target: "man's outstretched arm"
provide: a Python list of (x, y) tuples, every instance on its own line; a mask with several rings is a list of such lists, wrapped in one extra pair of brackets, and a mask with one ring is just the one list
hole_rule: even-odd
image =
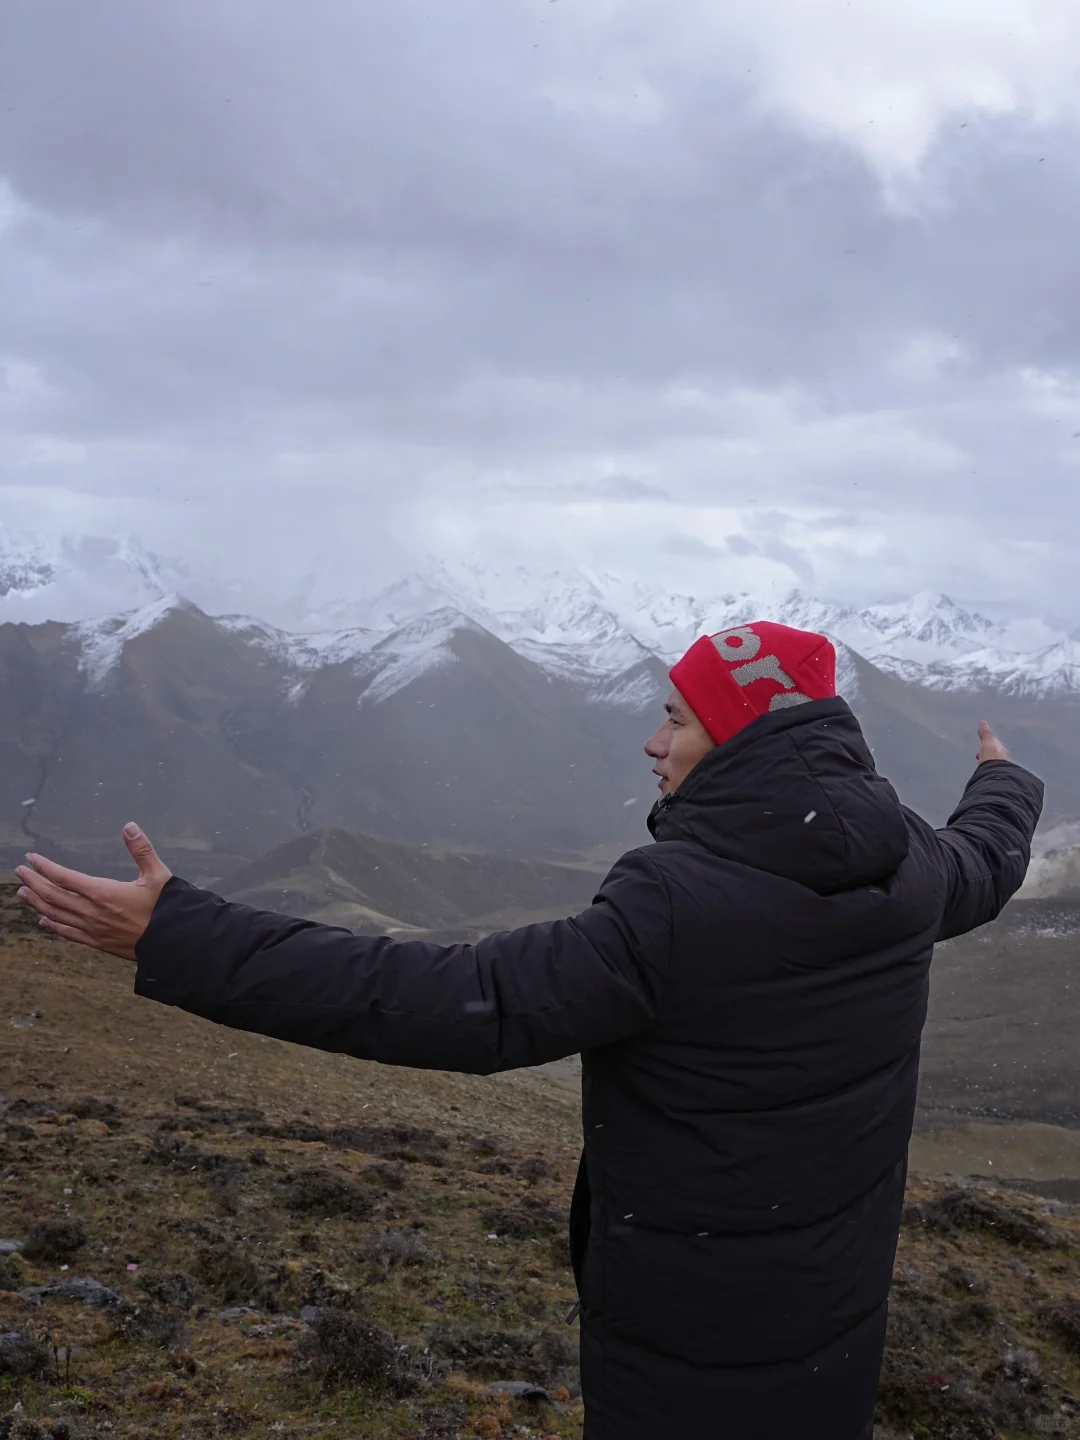
[(949, 890), (939, 940), (954, 938), (994, 919), (1022, 885), (1030, 862), (1032, 837), (1042, 811), (1045, 786), (1035, 775), (1011, 761), (1009, 753), (985, 722), (979, 728), (978, 765), (946, 827), (936, 831), (947, 871)]
[(613, 868), (592, 905), (578, 916), (493, 935), (474, 945), (445, 946), (372, 937), (233, 904), (170, 875), (143, 835), (126, 841), (140, 868), (140, 880), (128, 884), (78, 875), (36, 856), (20, 873), (26, 897), (54, 933), (137, 961), (136, 992), (228, 1026), (385, 1063), (483, 1074), (542, 1063), (625, 1038), (645, 1028), (656, 1017), (668, 967), (671, 937), (670, 904), (663, 878), (643, 851), (630, 852)]

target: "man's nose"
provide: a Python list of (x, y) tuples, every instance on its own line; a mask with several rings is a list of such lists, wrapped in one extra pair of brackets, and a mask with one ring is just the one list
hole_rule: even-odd
[(666, 752), (665, 748), (662, 742), (662, 732), (658, 730), (646, 741), (644, 748), (646, 754), (649, 758), (658, 759), (662, 758)]

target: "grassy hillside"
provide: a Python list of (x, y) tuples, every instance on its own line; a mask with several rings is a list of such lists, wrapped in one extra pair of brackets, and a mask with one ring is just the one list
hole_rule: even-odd
[(338, 829), (313, 833), (282, 845), (252, 864), (230, 873), (217, 889), (228, 898), (259, 908), (341, 925), (361, 933), (412, 932), (483, 934), (500, 927), (486, 921), (497, 908), (509, 917), (556, 916), (576, 913), (589, 905), (606, 871), (602, 865), (560, 864), (519, 857), (498, 856), (447, 846), (410, 846)]
[[(577, 1327), (562, 1324), (574, 1297), (564, 1226), (578, 1153), (578, 1102), (573, 1092), (530, 1073), (484, 1078), (390, 1069), (228, 1031), (132, 997), (130, 967), (54, 941), (27, 924), (9, 889), (0, 893), (0, 1096), (0, 1238), (19, 1246), (0, 1260), (0, 1436), (176, 1440), (229, 1435), (427, 1440), (580, 1437), (582, 1419), (576, 1372)], [(1080, 1211), (981, 1184), (954, 1188), (913, 1178), (897, 1266), (889, 1351), (882, 1380), (879, 1436), (958, 1440), (1080, 1431)]]
[(920, 1105), (927, 1114), (946, 1112), (974, 1117), (1047, 1122), (1080, 1130), (1080, 1046), (1077, 1042), (1077, 1002), (1080, 997), (1080, 903), (1051, 900), (1014, 900), (995, 922), (937, 947), (931, 969), (929, 1014), (922, 1047)]

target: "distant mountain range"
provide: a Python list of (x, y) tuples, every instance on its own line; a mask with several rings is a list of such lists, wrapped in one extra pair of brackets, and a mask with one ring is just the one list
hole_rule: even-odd
[(125, 819), (138, 817), (187, 868), (212, 877), (299, 836), (337, 827), (413, 844), (436, 841), (536, 856), (640, 842), (656, 789), (640, 745), (657, 722), (670, 664), (698, 635), (758, 616), (820, 630), (838, 643), (841, 691), (861, 717), (880, 769), (894, 780), (907, 804), (943, 821), (973, 767), (976, 723), (986, 716), (1048, 784), (1048, 819), (1080, 815), (1080, 668), (1077, 639), (1038, 621), (993, 621), (938, 595), (856, 610), (795, 594), (770, 599), (725, 595), (700, 600), (577, 570), (542, 573), (435, 565), (369, 598), (324, 593), (317, 577), (280, 606), (297, 618), (287, 626), (205, 608), (228, 589), (162, 561), (132, 542), (82, 541), (44, 545), (0, 538), (0, 856), (22, 853), (29, 839), (102, 864), (117, 859), (115, 834)]
[[(937, 690), (987, 689), (1029, 698), (1080, 694), (1080, 635), (1036, 617), (993, 620), (940, 594), (922, 593), (902, 602), (857, 609), (791, 591), (784, 595), (760, 596), (722, 592), (694, 597), (606, 574), (572, 569), (540, 571), (434, 562), (374, 595), (338, 593), (316, 572), (279, 601), (274, 627), (237, 618), (233, 623), (277, 648), (298, 666), (321, 664), (326, 659), (388, 654), (385, 642), (395, 637), (401, 676), (410, 673), (407, 655), (436, 648), (439, 629), (469, 619), (548, 672), (605, 688), (651, 656), (670, 664), (698, 636), (757, 616), (823, 632), (888, 674)], [(183, 598), (216, 615), (230, 613), (240, 593), (237, 584), (154, 555), (133, 539), (79, 538), (44, 542), (0, 532), (0, 621), (110, 621), (103, 630), (87, 632), (100, 643), (93, 663), (106, 668), (116, 651), (114, 616), (145, 612), (134, 624), (151, 623), (159, 607)]]

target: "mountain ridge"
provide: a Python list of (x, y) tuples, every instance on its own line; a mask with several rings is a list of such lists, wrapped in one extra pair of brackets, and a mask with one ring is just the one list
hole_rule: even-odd
[(495, 856), (445, 845), (406, 846), (334, 827), (293, 839), (224, 878), (218, 888), (225, 897), (259, 908), (345, 926), (359, 933), (393, 934), (403, 938), (437, 935), (445, 940), (462, 932), (474, 939), (496, 927), (484, 923), (495, 907), (516, 923), (580, 911), (590, 904), (605, 871), (602, 866)]
[(339, 592), (316, 574), (284, 601), (273, 624), (224, 607), (237, 589), (153, 554), (133, 539), (113, 541), (89, 537), (44, 545), (0, 533), (0, 621), (56, 619), (89, 625), (101, 639), (101, 657), (109, 653), (102, 627), (136, 623), (156, 607), (186, 601), (241, 628), (270, 631), (295, 660), (377, 651), (384, 640), (403, 644), (409, 627), (441, 613), (454, 613), (490, 632), (551, 673), (581, 680), (587, 673), (609, 681), (652, 656), (668, 666), (699, 636), (759, 617), (819, 631), (887, 671), (930, 689), (965, 691), (990, 690), (1032, 698), (1080, 694), (1080, 634), (1035, 618), (994, 621), (942, 594), (922, 591), (906, 600), (855, 608), (793, 590), (763, 595), (723, 592), (697, 598), (612, 574), (571, 567), (546, 571), (433, 561), (372, 595)]
[[(509, 600), (518, 608), (473, 605), (460, 589), (440, 590), (435, 570), (337, 628), (290, 630), (234, 611), (214, 616), (158, 577), (140, 609), (71, 621), (0, 623), (0, 860), (29, 848), (61, 850), (79, 868), (127, 865), (114, 840), (125, 820), (139, 818), (182, 867), (210, 877), (302, 834), (338, 827), (412, 845), (434, 840), (538, 857), (641, 842), (655, 788), (641, 744), (660, 720), (671, 656), (703, 629), (747, 620), (749, 604), (730, 596), (707, 622), (697, 602), (600, 577), (561, 575), (559, 592), (530, 604), (526, 571), (504, 587), (492, 571), (475, 572), (489, 602)], [(908, 607), (884, 606), (857, 623), (894, 650), (952, 646), (951, 674), (965, 683), (934, 683), (923, 662), (875, 658), (843, 638), (856, 630), (852, 611), (789, 595), (773, 615), (836, 637), (839, 692), (854, 708), (879, 767), (896, 785), (903, 801), (935, 823), (945, 822), (974, 766), (975, 726), (986, 717), (999, 729), (1017, 759), (1046, 779), (1048, 822), (1080, 815), (1080, 688), (1071, 669), (1054, 684), (1004, 686), (976, 657), (993, 622), (933, 596)]]

